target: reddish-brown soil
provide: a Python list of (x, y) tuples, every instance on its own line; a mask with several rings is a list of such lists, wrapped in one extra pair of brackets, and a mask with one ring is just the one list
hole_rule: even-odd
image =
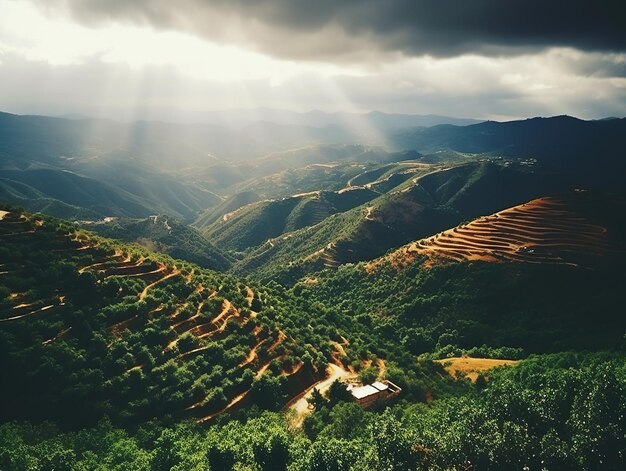
[(440, 360), (436, 360), (437, 363), (440, 363), (451, 376), (456, 377), (460, 375), (469, 379), (473, 382), (475, 382), (479, 375), (494, 368), (502, 366), (509, 366), (516, 365), (520, 361), (510, 360), (481, 358), (457, 357)]
[[(374, 268), (382, 261), (388, 261), (400, 268), (409, 264), (421, 256), (427, 256), (426, 266), (447, 261), (513, 262), (563, 264), (577, 266), (592, 266), (615, 255), (626, 256), (626, 248), (618, 241), (611, 238), (608, 229), (592, 219), (595, 213), (592, 205), (603, 203), (594, 195), (581, 192), (562, 196), (540, 198), (473, 221), (410, 244), (387, 256), (367, 264), (368, 271)], [(597, 211), (604, 210), (601, 205)]]
[[(150, 303), (147, 319), (143, 315), (134, 313), (127, 318), (112, 318), (107, 330), (110, 335), (109, 347), (143, 326), (144, 322), (166, 321), (170, 327), (170, 337), (164, 342), (163, 355), (158, 361), (187, 361), (211, 348), (211, 344), (229, 335), (230, 326), (249, 324), (246, 329), (254, 334), (254, 340), (250, 342), (249, 350), (242, 353), (241, 369), (250, 369), (256, 378), (260, 378), (277, 362), (290, 353), (293, 340), (280, 330), (270, 336), (270, 331), (257, 321), (255, 311), (249, 311), (257, 295), (249, 286), (242, 286), (241, 291), (245, 298), (245, 304), (234, 306), (228, 298), (224, 300), (218, 312), (204, 313), (203, 309), (207, 300), (219, 295), (219, 291), (212, 290), (198, 282), (194, 270), (179, 269), (175, 266), (141, 257), (131, 260), (131, 255), (118, 249), (114, 252), (101, 250), (97, 241), (82, 233), (60, 235), (51, 250), (58, 252), (81, 251), (82, 264), (79, 273), (92, 272), (100, 279), (109, 277), (138, 278), (144, 281), (143, 289), (131, 292), (137, 300)], [(58, 293), (46, 300), (29, 299), (24, 293), (11, 293), (10, 300), (0, 313), (0, 323), (28, 321), (30, 317), (49, 316), (56, 321), (64, 321), (61, 330), (41, 343), (48, 345), (71, 337), (75, 330), (65, 317), (66, 295)], [(195, 296), (181, 302), (178, 306), (167, 309), (163, 303), (154, 307), (150, 301), (151, 290), (177, 276), (192, 287)], [(204, 398), (186, 408), (197, 421), (205, 422), (225, 412), (229, 412), (245, 406), (249, 401), (249, 391), (232, 391), (226, 405), (218, 411)], [(0, 219), (0, 236), (11, 237), (27, 236), (40, 228), (36, 221), (7, 212)], [(291, 380), (301, 382), (303, 388), (315, 380), (311, 372), (307, 374), (312, 378), (299, 378), (305, 369), (300, 361), (280, 372)], [(178, 354), (171, 352), (185, 332), (195, 336), (197, 346), (189, 351)], [(12, 274), (20, 266), (8, 267), (0, 264), (0, 272), (10, 270)], [(137, 364), (127, 369), (124, 374), (139, 370), (142, 366)], [(118, 292), (122, 297), (124, 293), (121, 287)], [(198, 298), (197, 293), (202, 293), (202, 299)]]
[[(145, 299), (150, 289), (159, 284), (169, 279), (179, 275), (180, 271), (174, 266), (171, 272), (160, 278), (156, 281), (152, 283), (145, 287), (143, 291), (140, 293), (139, 298), (141, 300)], [(168, 267), (162, 266), (156, 273), (167, 273)]]

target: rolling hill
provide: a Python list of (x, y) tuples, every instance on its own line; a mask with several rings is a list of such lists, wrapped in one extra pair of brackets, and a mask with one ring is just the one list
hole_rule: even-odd
[[(253, 273), (265, 280), (275, 278), (289, 284), (311, 271), (375, 258), (410, 241), (431, 235), (466, 220), (517, 204), (552, 191), (559, 191), (569, 188), (568, 182), (533, 166), (508, 162), (484, 161), (446, 167), (414, 163), (411, 169), (406, 165), (397, 182), (394, 173), (366, 184), (368, 189), (385, 188), (385, 193), (365, 204), (348, 211), (331, 216), (318, 224), (277, 237), (256, 248), (232, 267), (238, 273)], [(390, 190), (386, 185), (392, 180), (399, 185)]]
[(189, 222), (193, 221), (200, 211), (221, 201), (219, 197), (210, 192), (182, 184), (171, 179), (143, 173), (139, 171), (126, 173), (123, 177), (116, 175), (89, 177), (64, 169), (39, 168), (26, 170), (0, 170), (0, 200), (19, 204), (32, 211), (40, 211), (54, 216), (72, 219), (98, 219), (109, 216), (134, 217), (144, 217), (157, 213), (165, 213)]
[(265, 121), (280, 124), (294, 124), (321, 127), (331, 125), (355, 126), (359, 124), (364, 127), (368, 126), (375, 129), (388, 130), (419, 126), (431, 126), (443, 124), (465, 125), (479, 123), (479, 120), (448, 117), (449, 116), (387, 113), (376, 111), (365, 113), (354, 113), (342, 112), (328, 113), (318, 110), (314, 110), (304, 113), (266, 108), (258, 108), (249, 110), (225, 110), (205, 113), (204, 118), (206, 122), (219, 124), (224, 123), (234, 126), (245, 125), (260, 121)]
[[(229, 277), (137, 247), (126, 246), (76, 229), (65, 223), (3, 210), (0, 225), (2, 265), (0, 316), (1, 355), (3, 388), (0, 415), (4, 418), (50, 418), (68, 425), (91, 423), (104, 413), (125, 424), (145, 420), (157, 414), (163, 418), (190, 418), (202, 423), (253, 400), (261, 404), (282, 404), (283, 396), (295, 395), (325, 372), (326, 362), (323, 351), (315, 349), (310, 342), (296, 342), (291, 334), (277, 323), (286, 311), (280, 300), (265, 290), (251, 287)], [(279, 396), (273, 399), (269, 390), (278, 386)]]
[[(241, 129), (207, 125), (188, 125), (153, 122), (118, 123), (113, 121), (84, 119), (74, 120), (36, 116), (21, 116), (0, 113), (0, 199), (24, 206), (33, 211), (44, 210), (50, 214), (73, 219), (98, 218), (109, 216), (142, 217), (152, 214), (166, 214), (191, 223), (203, 213), (209, 213), (224, 200), (214, 192), (229, 196), (242, 192), (257, 192), (261, 199), (283, 197), (291, 194), (322, 189), (334, 190), (354, 175), (348, 170), (349, 165), (339, 166), (330, 176), (328, 170), (339, 163), (362, 163), (394, 161), (417, 157), (415, 152), (389, 153), (383, 149), (350, 142), (339, 132), (319, 128), (300, 128), (269, 123), (252, 123)], [(294, 177), (294, 169), (318, 164), (322, 167), (302, 171), (301, 177)]]
[(366, 135), (338, 124), (315, 126), (287, 123), (283, 124), (270, 121), (256, 121), (236, 126), (209, 124), (181, 124), (158, 121), (139, 121), (127, 123), (98, 119), (68, 119), (39, 116), (23, 116), (0, 112), (0, 163), (4, 165), (10, 164), (22, 169), (32, 162), (53, 162), (61, 156), (70, 159), (107, 155), (113, 152), (126, 152), (143, 161), (162, 169), (175, 169), (206, 164), (214, 159), (238, 161), (260, 158), (272, 153), (318, 145), (333, 145), (361, 143), (372, 146)]
[(197, 185), (219, 193), (233, 196), (239, 193), (257, 192), (260, 199), (285, 197), (294, 194), (322, 190), (338, 190), (344, 187), (347, 181), (369, 167), (376, 167), (387, 162), (397, 162), (420, 158), (420, 154), (412, 151), (388, 152), (381, 148), (354, 144), (328, 144), (324, 145), (309, 145), (268, 154), (261, 158), (237, 162), (213, 162), (201, 168), (191, 168), (183, 171), (183, 177)]
[(217, 245), (225, 249), (239, 251), (265, 243), (268, 239), (272, 239), (293, 231), (318, 224), (333, 214), (344, 212), (361, 205), (377, 197), (380, 194), (368, 188), (355, 188), (337, 192), (318, 191), (296, 195), (278, 200), (266, 200), (261, 202), (248, 204), (224, 215), (212, 224), (202, 230), (203, 234)]
[[(456, 437), (473, 459), (490, 456), (474, 442), (490, 444), (514, 424), (531, 430), (522, 443), (517, 435), (510, 453), (520, 448), (536, 450), (538, 462), (553, 456), (538, 444), (556, 436), (568, 451), (572, 443), (591, 447), (605, 438), (614, 441), (622, 403), (624, 317), (620, 313), (624, 263), (615, 257), (590, 269), (554, 263), (521, 263), (453, 262), (425, 268), (421, 257), (400, 270), (386, 262), (369, 271), (364, 263), (308, 275), (289, 290), (273, 282), (264, 286), (212, 271), (141, 248), (102, 238), (63, 221), (25, 214), (6, 206), (0, 213), (0, 409), (0, 464), (7, 469), (24, 469), (24, 463), (52, 469), (69, 466), (167, 469), (171, 467), (228, 469), (234, 462), (270, 469), (279, 463), (301, 469), (315, 469), (319, 462), (341, 463), (349, 446), (350, 462), (372, 466), (385, 456), (389, 463), (437, 463), (440, 470), (466, 462), (446, 445)], [(402, 388), (401, 396), (385, 410), (366, 409), (347, 401), (345, 388), (330, 381), (339, 377), (367, 381), (387, 377)], [(472, 364), (514, 364), (478, 375), (474, 383), (445, 374), (446, 363), (431, 360), (466, 356), (476, 357)], [(302, 394), (317, 385), (327, 391), (324, 396), (308, 395), (315, 409), (310, 411)], [(599, 426), (589, 431), (588, 423), (612, 424), (607, 433)], [(380, 444), (382, 440), (395, 451), (390, 456)], [(440, 195), (456, 195), (440, 185)], [(590, 199), (590, 212), (602, 200)], [(583, 407), (585, 421), (577, 421)], [(446, 440), (433, 440), (431, 432)]]
[(626, 132), (626, 118), (609, 120), (587, 121), (567, 116), (558, 116), (547, 118), (533, 118), (519, 121), (501, 122), (489, 121), (462, 127), (445, 125), (401, 131), (395, 134), (390, 140), (397, 149), (414, 149), (420, 152), (427, 153), (448, 150), (471, 154), (487, 154), (511, 158), (534, 159), (549, 165), (575, 179), (578, 186), (586, 187), (591, 186), (598, 190), (607, 189), (618, 190), (623, 188), (623, 181), (617, 176), (625, 171), (626, 165), (620, 143), (621, 138)]
[[(575, 187), (619, 190), (623, 186), (620, 177), (625, 165), (618, 142), (624, 131), (624, 120), (584, 121), (568, 117), (539, 118), (501, 123), (489, 122), (459, 126), (444, 124), (438, 126), (388, 130), (384, 137), (387, 148), (373, 146), (355, 137), (348, 137), (334, 125), (324, 128), (289, 126), (267, 122), (249, 124), (241, 128), (155, 122), (116, 123), (112, 121), (83, 119), (73, 120), (32, 116), (20, 116), (3, 113), (0, 117), (0, 198), (24, 206), (33, 211), (42, 210), (61, 217), (97, 219), (108, 216), (145, 217), (152, 214), (167, 214), (188, 223), (200, 219), (200, 225), (215, 221), (225, 213), (214, 210), (224, 199), (238, 194), (257, 195), (259, 199), (275, 199), (312, 191), (339, 191), (353, 178), (369, 170), (375, 174), (384, 164), (418, 160), (437, 165), (499, 157), (537, 163), (568, 179)], [(383, 194), (399, 184), (403, 173), (397, 171), (395, 177), (376, 190)]]
[(446, 260), (458, 260), (496, 262), (510, 261), (541, 264), (549, 263), (588, 267), (626, 256), (626, 248), (623, 244), (626, 234), (626, 202), (621, 198), (581, 191), (572, 193), (537, 199), (470, 222), (408, 245), (388, 255), (383, 259), (372, 262), (371, 267), (387, 261), (399, 267), (425, 256), (429, 265)]
[(98, 221), (79, 221), (80, 225), (105, 237), (139, 244), (151, 250), (164, 253), (174, 258), (185, 260), (203, 267), (219, 271), (227, 271), (231, 263), (231, 259), (224, 253), (218, 249), (196, 230), (170, 217), (161, 215), (154, 215), (144, 219), (108, 218)]

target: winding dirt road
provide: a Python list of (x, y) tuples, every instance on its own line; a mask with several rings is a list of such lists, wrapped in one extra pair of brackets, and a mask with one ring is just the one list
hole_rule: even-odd
[(297, 419), (293, 425), (297, 426), (301, 425), (306, 415), (310, 412), (308, 400), (311, 396), (314, 389), (318, 389), (319, 392), (323, 394), (327, 391), (335, 380), (340, 380), (354, 378), (354, 374), (335, 364), (330, 363), (327, 370), (328, 376), (324, 379), (314, 384), (302, 393), (294, 398), (288, 403), (287, 407), (296, 411), (297, 415)]

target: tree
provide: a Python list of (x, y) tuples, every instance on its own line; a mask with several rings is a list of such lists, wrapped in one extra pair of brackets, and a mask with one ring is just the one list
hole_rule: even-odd
[(352, 400), (352, 394), (347, 390), (346, 385), (337, 379), (330, 386), (328, 392), (328, 399), (331, 404), (335, 404), (342, 401), (348, 401)]
[(270, 437), (262, 442), (254, 444), (253, 449), (255, 460), (263, 470), (272, 471), (281, 471), (286, 469), (289, 459), (289, 438), (283, 433), (273, 433)]
[(372, 414), (367, 413), (357, 404), (353, 402), (344, 402), (336, 405), (330, 412), (330, 423), (324, 431), (324, 436), (328, 433), (337, 438), (352, 439), (360, 438), (367, 433), (369, 418)]
[(206, 456), (209, 467), (210, 470), (221, 471), (225, 471), (232, 470), (235, 463), (235, 456), (233, 450), (221, 443), (211, 443), (208, 448)]
[(317, 388), (313, 388), (311, 395), (307, 400), (307, 401), (313, 408), (317, 410), (321, 407), (327, 403), (327, 401), (320, 392)]
[(72, 471), (76, 469), (76, 454), (73, 450), (65, 449), (59, 449), (45, 455), (41, 459), (41, 471)]
[(277, 410), (283, 403), (285, 399), (284, 387), (283, 385), (284, 381), (282, 377), (276, 376), (266, 373), (254, 382), (252, 386), (252, 395), (255, 401), (260, 407), (271, 410)]
[(331, 439), (329, 440), (318, 440), (312, 446), (307, 457), (307, 469), (314, 471), (347, 471), (354, 468), (363, 453), (363, 446), (361, 443), (344, 440)]
[(152, 469), (155, 471), (168, 471), (173, 467), (180, 463), (182, 457), (176, 442), (176, 435), (171, 429), (165, 429), (156, 441), (155, 446), (155, 452), (152, 461)]
[(413, 470), (424, 469), (425, 453), (411, 440), (408, 432), (398, 421), (392, 414), (388, 408), (373, 424), (370, 430), (371, 436), (371, 440), (375, 445), (380, 463), (382, 469), (393, 470)]
[(376, 367), (370, 366), (370, 367), (363, 369), (359, 374), (359, 380), (364, 384), (370, 384), (376, 381), (378, 376), (378, 371)]
[(198, 338), (188, 332), (181, 335), (178, 341), (179, 351), (182, 352), (187, 352), (193, 349), (198, 347), (199, 343)]

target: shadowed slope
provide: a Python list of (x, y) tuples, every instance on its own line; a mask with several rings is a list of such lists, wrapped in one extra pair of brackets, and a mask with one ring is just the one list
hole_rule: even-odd
[[(397, 265), (407, 265), (420, 256), (428, 257), (427, 265), (447, 260), (467, 261), (547, 263), (592, 266), (610, 257), (626, 255), (626, 246), (616, 241), (615, 234), (621, 232), (624, 226), (623, 216), (626, 205), (623, 199), (581, 191), (564, 195), (540, 198), (473, 221), (410, 244), (383, 258)], [(370, 263), (370, 268), (380, 262)]]

